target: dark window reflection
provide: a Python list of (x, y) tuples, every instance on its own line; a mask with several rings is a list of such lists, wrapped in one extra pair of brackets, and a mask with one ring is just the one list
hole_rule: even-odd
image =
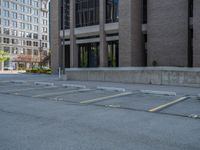
[(79, 47), (79, 67), (98, 67), (99, 65), (99, 43), (89, 43), (85, 44), (81, 44), (77, 47)]
[[(64, 25), (64, 28), (65, 29), (69, 29), (70, 25), (70, 5), (69, 0), (61, 0), (61, 28), (62, 30)], [(63, 14), (64, 16), (64, 24), (63, 23)]]
[(86, 26), (95, 25), (99, 24), (99, 0), (76, 0), (76, 27), (81, 27)]
[(118, 64), (119, 54), (118, 41), (112, 41), (108, 42), (108, 67), (118, 67), (119, 65)]
[(119, 5), (119, 0), (106, 0), (106, 23), (118, 22), (119, 20), (119, 14), (118, 7), (119, 9), (118, 3)]

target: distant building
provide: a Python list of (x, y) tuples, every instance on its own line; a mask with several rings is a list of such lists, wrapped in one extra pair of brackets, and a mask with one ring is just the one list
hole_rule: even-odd
[[(49, 54), (49, 0), (0, 0), (0, 49), (5, 51), (11, 54), (11, 60), (4, 65), (10, 66), (16, 69), (19, 68), (29, 68), (34, 66), (38, 66), (40, 62), (44, 61)], [(48, 66), (48, 62), (43, 62), (47, 64)]]
[(190, 67), (200, 67), (200, 0), (51, 0), (51, 30), (51, 35), (52, 67), (55, 73), (59, 67), (65, 68), (88, 67), (119, 67), (142, 66), (167, 66)]

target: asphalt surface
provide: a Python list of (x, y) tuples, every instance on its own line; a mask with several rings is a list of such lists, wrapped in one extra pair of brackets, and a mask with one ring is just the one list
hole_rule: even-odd
[[(60, 81), (57, 76), (42, 75), (12, 74), (0, 74), (0, 150), (153, 150), (157, 149), (166, 150), (200, 150), (200, 101), (197, 96), (200, 92), (198, 88), (183, 87), (150, 85), (138, 85), (114, 83), (69, 81)], [(143, 90), (161, 91), (170, 92), (175, 92), (176, 96), (161, 95), (155, 94), (145, 94), (140, 91)], [(96, 88), (98, 86), (124, 88), (125, 92), (112, 90), (100, 90)], [(83, 85), (87, 88), (79, 88), (72, 86), (63, 88), (63, 84)], [(39, 81), (43, 83), (53, 82), (54, 86), (38, 85), (34, 84)]]

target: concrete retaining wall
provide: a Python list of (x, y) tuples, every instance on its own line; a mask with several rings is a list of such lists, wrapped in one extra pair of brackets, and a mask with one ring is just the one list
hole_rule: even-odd
[(165, 67), (144, 67), (146, 68), (140, 67), (135, 67), (133, 68), (108, 68), (86, 69), (75, 68), (71, 69), (66, 69), (66, 74), (64, 75), (64, 79), (67, 80), (95, 81), (116, 82), (124, 83), (141, 84), (145, 84), (166, 85), (174, 85), (183, 86), (200, 87), (200, 68), (187, 68)]

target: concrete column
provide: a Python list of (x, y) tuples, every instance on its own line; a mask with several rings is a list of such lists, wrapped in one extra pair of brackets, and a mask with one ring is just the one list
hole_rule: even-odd
[(194, 67), (200, 67), (200, 0), (194, 0), (194, 10), (193, 25), (193, 30), (194, 34), (193, 41), (193, 61)]
[(169, 66), (186, 67), (188, 63), (188, 7), (188, 0), (148, 0), (148, 13), (147, 32), (148, 38), (147, 42), (148, 58), (148, 65), (150, 66), (154, 65), (163, 66)]
[(75, 13), (75, 0), (70, 0), (70, 66), (71, 68), (76, 67), (78, 67), (78, 48), (76, 43), (75, 30), (76, 25), (75, 18), (76, 20)]
[(60, 6), (60, 1), (58, 0), (51, 0), (50, 5), (50, 17), (51, 15), (50, 22), (50, 34), (51, 32), (50, 42), (51, 56), (51, 65), (53, 74), (58, 73), (58, 69), (60, 65), (59, 56), (60, 58), (60, 43), (61, 45), (60, 38), (60, 15), (61, 11)]
[(108, 53), (107, 49), (106, 34), (104, 29), (105, 27), (106, 11), (106, 0), (101, 0), (99, 1), (100, 5), (100, 13), (99, 11), (100, 17), (99, 16), (100, 20), (100, 49), (99, 53), (100, 57), (100, 67), (107, 67), (108, 65)]
[(119, 3), (119, 52), (119, 66), (121, 67), (134, 66), (140, 66), (144, 65), (143, 59), (142, 42), (142, 23), (141, 25), (142, 19), (141, 0), (120, 0)]

